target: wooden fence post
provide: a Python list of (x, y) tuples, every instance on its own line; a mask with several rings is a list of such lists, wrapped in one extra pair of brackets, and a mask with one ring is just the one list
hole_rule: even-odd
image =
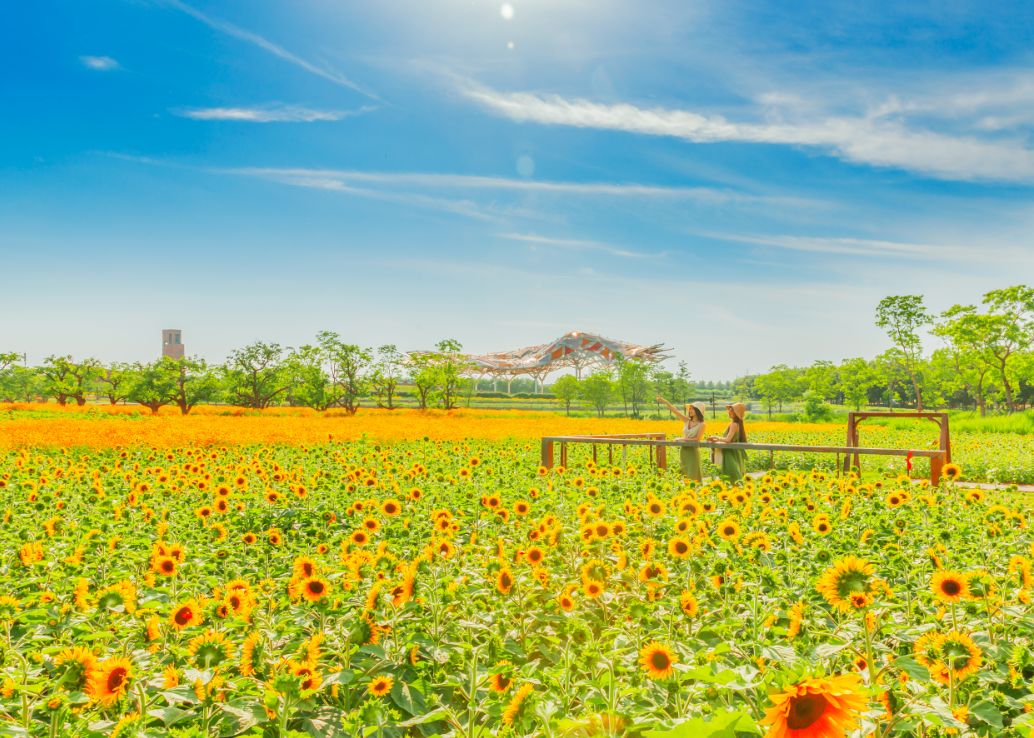
[(944, 461), (944, 454), (930, 457), (930, 472), (931, 476), (930, 480), (932, 485), (935, 486), (939, 485)]
[(667, 463), (666, 446), (658, 445), (656, 448), (656, 464), (659, 469), (667, 469)]
[(544, 438), (541, 442), (541, 466), (548, 469), (553, 467), (553, 443), (551, 440)]

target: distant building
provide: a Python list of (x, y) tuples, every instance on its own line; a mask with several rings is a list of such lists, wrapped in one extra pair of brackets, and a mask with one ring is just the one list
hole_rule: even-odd
[(162, 329), (162, 356), (174, 359), (182, 359), (184, 356), (184, 347), (182, 343), (181, 329)]

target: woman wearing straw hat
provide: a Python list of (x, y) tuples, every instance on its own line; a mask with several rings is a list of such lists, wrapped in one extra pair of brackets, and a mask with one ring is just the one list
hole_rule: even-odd
[[(685, 405), (685, 412), (681, 411), (665, 398), (658, 396), (657, 401), (666, 405), (671, 412), (684, 423), (683, 428), (682, 440), (691, 441), (701, 441), (705, 425), (704, 419), (705, 407), (701, 402)], [(681, 468), (685, 476), (696, 481), (702, 481), (702, 474), (698, 447), (679, 447)]]
[[(720, 467), (722, 476), (733, 482), (739, 481), (745, 475), (746, 467), (746, 452), (742, 449), (716, 449), (714, 460), (716, 465)], [(747, 437), (744, 425), (744, 419), (746, 412), (746, 406), (742, 402), (725, 405), (731, 421), (723, 437), (711, 436), (707, 440), (718, 443), (747, 443)]]

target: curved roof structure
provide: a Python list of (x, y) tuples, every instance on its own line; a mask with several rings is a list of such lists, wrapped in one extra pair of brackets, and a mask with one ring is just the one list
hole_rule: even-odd
[(512, 376), (524, 374), (541, 375), (566, 367), (574, 368), (579, 374), (584, 367), (611, 364), (620, 358), (655, 363), (667, 358), (663, 344), (643, 345), (610, 339), (591, 333), (572, 331), (551, 342), (510, 351), (468, 356), (475, 372), (493, 375)]

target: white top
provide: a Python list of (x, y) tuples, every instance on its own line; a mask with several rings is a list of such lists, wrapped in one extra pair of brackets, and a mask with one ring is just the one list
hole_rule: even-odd
[(683, 433), (683, 440), (694, 441), (699, 441), (703, 433), (705, 427), (705, 423), (699, 422), (694, 426), (692, 428), (687, 420), (684, 424)]

